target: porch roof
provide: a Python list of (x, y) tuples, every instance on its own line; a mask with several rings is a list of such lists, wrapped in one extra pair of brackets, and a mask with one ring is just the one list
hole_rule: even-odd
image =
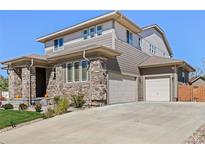
[[(108, 58), (112, 58), (116, 56), (119, 56), (121, 53), (115, 50), (108, 47), (96, 45), (92, 45), (88, 46), (84, 46), (83, 48), (80, 48), (69, 51), (56, 52), (55, 54), (49, 55), (43, 55), (33, 54), (12, 59), (6, 61), (0, 62), (1, 64), (6, 66), (11, 65), (18, 65), (19, 63), (24, 64), (28, 62), (30, 63), (32, 59), (36, 62), (43, 64), (51, 64), (57, 60), (63, 60), (67, 58), (70, 58), (78, 56), (83, 56), (83, 51), (87, 52), (86, 53), (86, 55), (95, 53), (98, 54), (102, 55)], [(8, 67), (4, 67), (2, 68), (6, 68)]]
[(45, 55), (31, 54), (29, 55), (23, 56), (11, 59), (6, 61), (0, 62), (2, 65), (10, 65), (15, 63), (27, 61), (31, 61), (33, 59), (36, 61), (47, 63), (47, 57), (49, 56)]
[(155, 67), (170, 66), (180, 66), (182, 67), (189, 72), (193, 72), (196, 70), (193, 67), (186, 62), (182, 60), (167, 58), (155, 56), (152, 56), (145, 61), (139, 65), (139, 68), (146, 68)]
[(56, 60), (60, 60), (68, 58), (70, 58), (78, 56), (83, 56), (83, 51), (85, 51), (86, 55), (89, 54), (95, 53), (100, 54), (108, 58), (111, 58), (121, 55), (121, 53), (115, 50), (108, 47), (96, 45), (89, 45), (91, 46), (86, 46), (82, 48), (76, 49), (68, 52), (66, 51), (57, 53), (57, 54), (52, 55), (47, 58), (49, 62), (55, 61)]

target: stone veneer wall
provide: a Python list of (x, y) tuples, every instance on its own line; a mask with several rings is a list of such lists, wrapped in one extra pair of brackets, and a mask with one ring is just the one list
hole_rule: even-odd
[(47, 69), (47, 93), (49, 97), (60, 96), (64, 95), (68, 97), (71, 101), (72, 97), (72, 95), (84, 94), (84, 99), (86, 100), (86, 104), (92, 103), (93, 104), (105, 104), (107, 101), (107, 78), (105, 58), (97, 57), (96, 58), (92, 58), (91, 61), (89, 72), (88, 72), (90, 80), (86, 82), (70, 83), (66, 83), (65, 76), (65, 64), (62, 64), (56, 65), (56, 77), (55, 81), (53, 78), (53, 74), (52, 69)]
[(22, 86), (21, 71), (20, 74), (17, 74), (14, 70), (10, 70), (9, 73), (9, 97), (12, 99), (16, 97), (18, 94), (18, 96), (22, 96)]
[[(22, 68), (22, 98), (29, 98), (29, 93), (30, 91), (29, 92), (30, 84), (29, 86), (30, 82), (30, 72), (28, 68)], [(35, 67), (32, 67), (31, 70), (31, 97), (34, 98), (36, 97), (36, 71)]]

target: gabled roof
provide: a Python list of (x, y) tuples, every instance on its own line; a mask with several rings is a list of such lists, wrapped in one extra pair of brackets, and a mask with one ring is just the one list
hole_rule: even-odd
[(121, 13), (118, 11), (112, 11), (100, 16), (90, 19), (80, 23), (64, 29), (49, 34), (41, 37), (37, 39), (38, 42), (42, 42), (43, 43), (49, 40), (51, 40), (55, 38), (60, 37), (67, 34), (81, 30), (85, 28), (87, 28), (91, 26), (99, 24), (107, 21), (114, 20), (118, 21), (120, 23), (126, 27), (127, 27), (134, 32), (138, 33), (142, 31), (142, 29), (137, 25)]
[(162, 35), (163, 39), (168, 50), (170, 55), (171, 55), (172, 58), (173, 54), (173, 53), (168, 41), (166, 37), (166, 35), (164, 31), (156, 24), (152, 24), (154, 25), (150, 25), (142, 28), (144, 31), (150, 29), (154, 28), (156, 30)]
[(177, 66), (182, 65), (180, 66), (184, 67), (187, 71), (192, 72), (196, 70), (190, 65), (184, 61), (182, 60), (168, 58), (156, 56), (151, 56), (151, 57), (146, 60), (147, 61), (142, 62), (139, 66), (139, 68), (145, 68), (156, 67), (167, 66), (171, 66), (175, 65)]
[(196, 76), (198, 77), (194, 77), (189, 80), (190, 85), (191, 84), (195, 82), (200, 79), (204, 80), (205, 82), (205, 78), (201, 76)]

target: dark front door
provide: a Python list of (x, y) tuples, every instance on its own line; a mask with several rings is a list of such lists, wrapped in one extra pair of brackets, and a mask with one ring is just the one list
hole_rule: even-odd
[(44, 97), (46, 93), (46, 69), (44, 68), (38, 68), (37, 66), (36, 71), (36, 97)]

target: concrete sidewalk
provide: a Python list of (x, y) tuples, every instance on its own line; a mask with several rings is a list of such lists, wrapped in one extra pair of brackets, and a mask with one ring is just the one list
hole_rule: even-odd
[(134, 103), (113, 105), (80, 111), (66, 114), (49, 119), (41, 121), (6, 132), (0, 134), (0, 142), (3, 143), (182, 143), (198, 128), (205, 123), (205, 104), (183, 103), (155, 103)]

